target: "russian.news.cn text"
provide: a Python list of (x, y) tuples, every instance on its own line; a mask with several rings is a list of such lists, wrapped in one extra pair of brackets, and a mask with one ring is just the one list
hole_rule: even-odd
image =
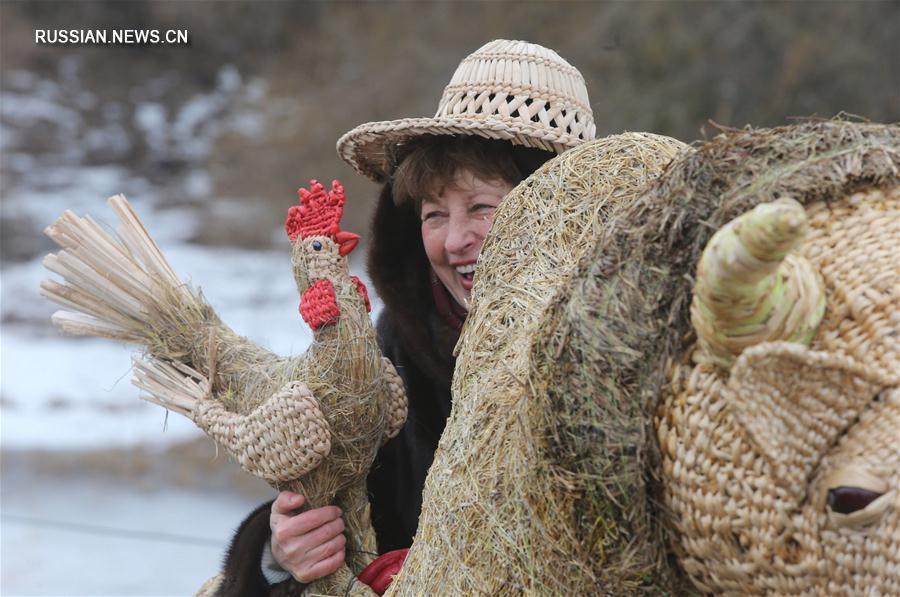
[(169, 29), (165, 30), (151, 29), (36, 29), (34, 37), (36, 44), (66, 45), (103, 44), (112, 45), (151, 44), (190, 45), (188, 29)]

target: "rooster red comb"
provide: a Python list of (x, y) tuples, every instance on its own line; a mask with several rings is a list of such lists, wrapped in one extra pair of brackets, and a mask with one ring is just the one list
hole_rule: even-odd
[(331, 192), (326, 191), (324, 186), (316, 180), (310, 180), (310, 190), (303, 188), (298, 189), (299, 205), (290, 207), (285, 225), (286, 232), (290, 240), (294, 241), (298, 235), (302, 238), (313, 236), (328, 236), (334, 238), (340, 231), (340, 220), (343, 214), (343, 207), (345, 200), (344, 188), (339, 181), (333, 180)]
[(340, 256), (347, 256), (359, 242), (359, 235), (340, 230), (340, 225), (345, 199), (344, 188), (338, 180), (332, 181), (332, 191), (327, 192), (322, 184), (315, 180), (310, 180), (310, 190), (302, 188), (298, 189), (299, 205), (290, 207), (285, 225), (288, 237), (293, 243), (298, 237), (305, 238), (312, 236), (328, 236), (338, 244)]

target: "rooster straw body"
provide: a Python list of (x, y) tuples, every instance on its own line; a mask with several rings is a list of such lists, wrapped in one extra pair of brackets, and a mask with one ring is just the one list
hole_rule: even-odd
[(291, 207), (285, 226), (291, 243), (293, 272), (300, 294), (300, 314), (314, 332), (314, 341), (304, 356), (282, 358), (234, 333), (197, 292), (179, 280), (123, 196), (112, 197), (108, 202), (121, 221), (114, 239), (91, 220), (67, 212), (45, 231), (63, 250), (46, 258), (44, 266), (63, 277), (64, 283), (44, 280), (41, 293), (71, 310), (54, 313), (53, 320), (64, 332), (113, 338), (142, 345), (145, 351), (135, 358), (135, 383), (144, 391), (143, 398), (189, 417), (247, 470), (277, 488), (305, 494), (307, 509), (335, 503), (343, 509), (347, 536), (347, 565), (311, 588), (323, 594), (370, 594), (368, 588), (352, 580), (370, 560), (375, 548), (364, 481), (378, 448), (399, 431), (407, 416), (404, 386), (390, 362), (381, 356), (369, 315), (370, 305), (364, 284), (349, 272), (347, 257), (360, 238), (339, 228), (345, 199), (342, 185), (335, 180), (330, 192), (314, 180), (308, 189), (299, 189), (299, 205)]

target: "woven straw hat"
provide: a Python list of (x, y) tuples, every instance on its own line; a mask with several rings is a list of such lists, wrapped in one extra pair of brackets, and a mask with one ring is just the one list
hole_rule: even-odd
[(384, 182), (394, 170), (398, 151), (405, 141), (423, 135), (477, 135), (488, 138), (505, 139), (515, 144), (562, 153), (566, 149), (594, 138), (596, 130), (584, 80), (580, 72), (553, 51), (542, 46), (522, 41), (494, 40), (483, 46), (461, 62), (443, 93), (435, 116), (366, 123), (358, 126), (341, 137), (336, 144), (340, 157), (362, 174), (377, 182)]

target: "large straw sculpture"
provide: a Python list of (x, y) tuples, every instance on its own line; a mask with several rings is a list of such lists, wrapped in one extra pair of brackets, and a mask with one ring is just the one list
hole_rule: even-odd
[[(647, 551), (659, 553), (660, 522), (678, 562), (699, 592), (720, 595), (775, 594), (900, 594), (900, 230), (900, 127), (841, 121), (821, 121), (768, 130), (730, 130), (675, 161), (644, 196), (611, 212), (591, 252), (585, 255), (546, 313), (533, 348), (532, 375), (525, 381), (548, 418), (548, 464), (560, 470), (558, 478), (606, 501), (616, 516), (595, 518), (597, 544), (629, 549), (635, 558)], [(633, 594), (634, 577), (616, 581), (614, 568), (595, 592)], [(621, 530), (632, 534), (610, 542)]]
[[(412, 548), (390, 594), (419, 595), (533, 594), (572, 595), (596, 594), (598, 586), (625, 593), (671, 586), (674, 582), (659, 549), (649, 549), (623, 512), (630, 512), (629, 501), (639, 499), (641, 491), (617, 505), (597, 490), (599, 484), (614, 481), (596, 475), (619, 474), (612, 465), (590, 477), (560, 468), (553, 433), (561, 415), (528, 382), (530, 342), (541, 332), (541, 317), (547, 303), (567, 280), (583, 252), (590, 252), (617, 206), (635, 201), (640, 191), (686, 146), (670, 138), (634, 133), (614, 136), (574, 148), (549, 163), (511, 192), (497, 210), (492, 229), (482, 249), (471, 308), (460, 344), (453, 384), (454, 406), (426, 483), (419, 529)], [(576, 440), (600, 453), (607, 447), (601, 436), (584, 435)], [(585, 431), (598, 422), (586, 416)], [(565, 447), (566, 453), (582, 448), (573, 444)]]
[[(249, 471), (279, 489), (287, 489), (307, 495), (306, 508), (334, 503), (343, 508), (347, 539), (347, 566), (310, 586), (311, 591), (327, 594), (372, 595), (368, 587), (354, 579), (376, 552), (364, 481), (379, 445), (398, 432), (406, 417), (406, 400), (401, 381), (390, 363), (380, 355), (369, 316), (367, 292), (358, 279), (349, 275), (346, 257), (359, 237), (339, 229), (344, 201), (343, 189), (335, 182), (330, 192), (314, 180), (310, 190), (300, 189), (300, 205), (292, 207), (285, 227), (292, 243), (294, 276), (301, 294), (300, 313), (314, 331), (314, 342), (305, 355), (283, 359), (239, 336), (222, 323), (200, 294), (179, 280), (122, 195), (108, 201), (121, 222), (114, 238), (88, 217), (82, 219), (67, 211), (46, 233), (64, 249), (44, 260), (47, 268), (63, 277), (65, 284), (45, 280), (41, 292), (71, 310), (56, 313), (52, 319), (64, 332), (100, 336), (139, 344), (145, 352), (135, 358), (135, 383), (145, 391), (144, 398), (189, 417)], [(229, 578), (220, 578), (207, 589), (229, 594)]]

